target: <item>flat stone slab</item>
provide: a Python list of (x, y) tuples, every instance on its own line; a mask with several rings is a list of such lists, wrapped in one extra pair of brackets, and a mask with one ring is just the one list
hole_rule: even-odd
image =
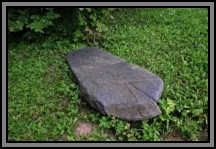
[(79, 84), (81, 97), (82, 95), (91, 106), (103, 114), (112, 115), (118, 118), (130, 121), (134, 121), (146, 119), (154, 117), (162, 114), (157, 104), (157, 103), (162, 93), (164, 84), (161, 78), (158, 76), (136, 65), (130, 64), (124, 60), (107, 52), (91, 47), (87, 47), (68, 54), (66, 58)]

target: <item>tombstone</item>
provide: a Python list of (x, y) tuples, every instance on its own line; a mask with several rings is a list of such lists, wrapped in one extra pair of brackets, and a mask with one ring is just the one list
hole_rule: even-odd
[(68, 63), (78, 82), (81, 96), (94, 108), (102, 114), (107, 115), (114, 116), (120, 119), (131, 121), (135, 121), (147, 119), (152, 118), (161, 114), (161, 112), (157, 104), (158, 101), (163, 91), (164, 84), (161, 78), (158, 76), (136, 65), (127, 63), (126, 61), (120, 58), (102, 50), (91, 47), (88, 47), (69, 53), (66, 57)]

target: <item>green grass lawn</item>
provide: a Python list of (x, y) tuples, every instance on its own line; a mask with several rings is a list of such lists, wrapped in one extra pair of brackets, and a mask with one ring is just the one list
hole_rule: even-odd
[[(106, 21), (109, 31), (104, 35), (105, 39), (102, 48), (124, 59), (130, 63), (136, 64), (159, 75), (164, 81), (165, 85), (163, 93), (159, 105), (162, 111), (162, 115), (149, 120), (138, 122), (128, 122), (111, 117), (101, 115), (80, 98), (78, 90), (78, 86), (65, 59), (66, 54), (70, 52), (88, 46), (81, 43), (72, 43), (65, 39), (53, 42), (52, 38), (48, 38), (42, 43), (10, 43), (8, 53), (8, 140), (18, 141), (29, 140), (36, 141), (70, 140), (68, 141), (81, 140), (107, 141), (112, 140), (141, 140), (145, 141), (162, 140), (205, 140), (208, 134), (207, 129), (208, 101), (208, 10), (199, 8), (188, 9), (174, 8), (145, 8), (141, 9), (123, 9), (117, 10), (112, 13), (114, 19), (110, 19)], [(93, 124), (93, 132), (87, 136), (76, 136), (74, 128), (81, 122), (88, 122)]]

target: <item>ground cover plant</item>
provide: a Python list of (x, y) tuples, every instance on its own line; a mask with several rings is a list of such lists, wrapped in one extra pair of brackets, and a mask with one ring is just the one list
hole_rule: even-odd
[[(11, 17), (11, 21), (9, 24), (8, 61), (8, 141), (78, 141), (82, 140), (89, 141), (195, 141), (199, 140), (204, 141), (208, 139), (208, 10), (203, 8), (138, 8), (104, 9), (82, 8), (73, 11), (74, 17), (77, 22), (74, 29), (66, 23), (62, 24), (58, 19), (62, 19), (63, 16), (68, 19), (66, 15), (62, 14), (62, 10), (54, 10), (49, 8), (39, 15), (37, 11), (23, 10), (19, 10), (20, 21), (14, 20), (18, 17)], [(152, 119), (135, 122), (129, 122), (115, 118), (116, 117), (102, 115), (89, 106), (79, 95), (78, 85), (68, 65), (65, 60), (65, 56), (70, 52), (88, 46), (94, 46), (105, 50), (124, 59), (130, 63), (136, 64), (158, 75), (163, 79), (165, 84), (164, 89), (159, 105), (162, 111), (161, 115)], [(86, 135), (78, 135), (76, 128), (83, 123), (91, 124), (91, 132)], [(26, 16), (25, 13), (31, 14), (29, 20), (22, 20), (22, 15)], [(22, 33), (22, 38), (15, 39), (14, 36), (21, 37), (20, 33), (25, 27), (27, 31)], [(37, 23), (41, 21), (45, 21), (45, 23)], [(58, 25), (57, 30), (54, 25)], [(66, 31), (69, 27), (70, 32)], [(15, 13), (12, 11), (11, 16)], [(102, 15), (107, 17), (100, 17)]]

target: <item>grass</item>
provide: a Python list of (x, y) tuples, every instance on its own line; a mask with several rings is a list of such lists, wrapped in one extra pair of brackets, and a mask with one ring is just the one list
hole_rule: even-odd
[[(145, 8), (141, 9), (122, 9), (114, 11), (112, 14), (115, 19), (106, 21), (110, 31), (104, 34), (105, 39), (102, 48), (124, 59), (130, 63), (136, 64), (159, 75), (165, 81), (165, 87), (159, 105), (163, 113), (159, 116), (152, 119), (139, 122), (128, 122), (111, 117), (101, 115), (87, 104), (80, 98), (77, 85), (65, 60), (65, 55), (72, 51), (87, 46), (81, 43), (71, 43), (66, 39), (53, 42), (52, 38), (48, 38), (42, 43), (36, 43), (28, 44), (23, 42), (10, 44), (8, 52), (8, 140), (12, 141), (29, 140), (33, 141), (60, 140), (67, 140), (71, 141), (84, 140), (104, 141), (115, 140), (141, 140), (145, 141), (164, 140), (171, 140), (170, 137), (174, 138), (174, 131), (183, 140), (202, 140), (203, 134), (208, 134), (207, 129), (208, 101), (208, 10), (200, 8)], [(75, 136), (74, 128), (82, 121), (94, 123), (95, 125), (93, 133), (88, 136), (81, 137)], [(107, 133), (109, 129), (114, 135)]]

